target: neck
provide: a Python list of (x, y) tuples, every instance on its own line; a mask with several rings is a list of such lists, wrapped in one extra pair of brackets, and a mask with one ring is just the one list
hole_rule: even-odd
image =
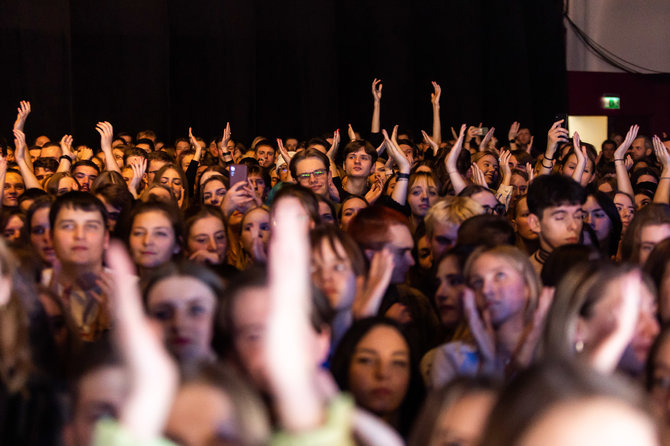
[(525, 329), (524, 312), (520, 312), (519, 314), (512, 317), (496, 328), (496, 344), (498, 355), (507, 358), (514, 354), (520, 340), (523, 335)]
[(346, 191), (352, 194), (357, 195), (362, 195), (367, 185), (367, 177), (361, 177), (347, 176), (347, 180), (343, 187)]
[(540, 237), (539, 240), (539, 248), (540, 254), (544, 255), (548, 255), (552, 252), (553, 252), (554, 248), (550, 246), (547, 242)]

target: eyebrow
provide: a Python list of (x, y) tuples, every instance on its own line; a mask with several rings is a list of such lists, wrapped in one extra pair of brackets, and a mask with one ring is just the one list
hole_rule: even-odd
[[(356, 350), (357, 353), (369, 353), (377, 355), (379, 354), (377, 350), (372, 349), (363, 347), (358, 347)], [(392, 355), (398, 355), (409, 356), (409, 352), (401, 350), (397, 350), (392, 353)]]

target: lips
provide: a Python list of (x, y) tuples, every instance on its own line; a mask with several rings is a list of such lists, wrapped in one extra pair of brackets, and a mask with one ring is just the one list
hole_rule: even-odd
[(392, 395), (392, 391), (388, 388), (384, 387), (377, 387), (379, 388), (375, 388), (370, 392), (373, 397), (377, 399), (382, 398), (387, 398)]

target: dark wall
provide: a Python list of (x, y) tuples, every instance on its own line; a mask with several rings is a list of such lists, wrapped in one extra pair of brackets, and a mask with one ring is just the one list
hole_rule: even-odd
[(494, 124), (503, 140), (510, 122), (517, 119), (545, 134), (555, 112), (567, 110), (563, 25), (561, 21), (561, 0), (512, 0), (497, 2), (490, 0), (283, 0), (228, 1), (204, 0), (3, 0), (0, 4), (0, 47), (4, 62), (0, 77), (4, 89), (0, 97), (0, 133), (8, 135), (19, 99), (30, 99), (34, 110), (26, 128), (29, 139), (44, 133), (55, 139), (72, 131), (78, 141), (97, 144), (96, 121), (110, 120), (118, 132), (153, 128), (167, 141), (186, 134), (188, 126), (208, 138), (219, 134), (229, 119), (234, 136), (248, 142), (254, 135), (307, 137), (352, 125), (363, 133), (369, 131), (371, 106), (370, 83), (375, 76), (383, 79), (382, 126), (389, 127), (396, 123), (413, 132), (431, 127), (430, 80), (437, 80), (443, 87), (442, 114), (444, 132), (461, 122)]
[[(570, 106), (570, 114), (577, 115), (608, 115), (609, 132), (616, 132), (625, 136), (631, 124), (640, 124), (640, 134), (651, 136), (663, 132), (670, 133), (670, 75), (633, 75), (621, 73), (581, 72), (568, 72)], [(606, 95), (620, 96), (621, 109), (617, 110), (604, 110), (601, 105), (601, 98)]]

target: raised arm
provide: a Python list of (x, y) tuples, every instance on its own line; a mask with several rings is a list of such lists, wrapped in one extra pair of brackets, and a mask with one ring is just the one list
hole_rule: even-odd
[(425, 142), (431, 147), (433, 154), (434, 157), (437, 157), (437, 154), (439, 150), (439, 146), (426, 132), (422, 130), (421, 132)]
[(268, 364), (272, 365), (268, 370), (268, 377), (274, 399), (275, 407), (283, 428), (291, 434), (299, 434), (320, 428), (325, 418), (325, 403), (316, 385), (317, 368), (313, 356), (317, 340), (309, 318), (311, 302), (310, 295), (308, 220), (300, 203), (294, 197), (278, 201), (273, 214), (273, 234), (270, 244), (269, 273), (270, 308), (267, 324), (265, 355)]
[(14, 124), (13, 129), (17, 130), (24, 131), (24, 126), (28, 116), (31, 111), (31, 106), (29, 101), (21, 101), (17, 110), (17, 117)]
[(381, 105), (382, 89), (383, 85), (381, 79), (375, 78), (372, 83), (373, 109), (371, 128), (371, 133), (379, 133), (381, 129), (380, 118), (380, 109)]
[(516, 142), (516, 138), (520, 128), (520, 122), (516, 121), (512, 123), (508, 132), (508, 142), (511, 150), (515, 150), (519, 147), (518, 146)]
[(631, 196), (634, 196), (634, 192), (626, 166), (625, 159), (627, 151), (637, 136), (639, 129), (639, 125), (632, 125), (629, 130), (622, 144), (615, 150), (614, 159), (617, 182), (617, 187), (619, 191), (627, 193)]
[(112, 150), (113, 131), (113, 127), (111, 123), (105, 121), (103, 122), (98, 122), (96, 129), (101, 136), (101, 148), (104, 154), (106, 170), (115, 171), (121, 173), (120, 169), (113, 155)]
[(13, 132), (15, 137), (15, 158), (26, 187), (26, 189), (31, 188), (37, 188), (42, 189), (42, 186), (32, 170), (28, 165), (26, 161), (27, 156), (27, 148), (23, 131), (14, 128)]
[(61, 139), (59, 143), (60, 147), (61, 147), (62, 155), (59, 161), (57, 172), (69, 172), (71, 168), (75, 156), (72, 150), (73, 137), (70, 135), (64, 135)]
[(495, 127), (491, 127), (486, 134), (482, 140), (479, 146), (479, 151), (483, 151), (487, 150), (495, 131)]
[(340, 143), (340, 132), (338, 128), (333, 134), (333, 141), (330, 148), (327, 153), (327, 155), (330, 160), (330, 170), (332, 177), (339, 177), (339, 171), (337, 168), (335, 161), (339, 147)]
[(440, 111), (440, 107), (441, 87), (437, 82), (433, 81), (432, 84), (434, 90), (431, 94), (431, 100), (433, 115), (433, 126), (432, 139), (438, 146), (441, 142), (441, 128)]
[(218, 161), (220, 165), (226, 166), (228, 164), (233, 162), (232, 154), (229, 151), (227, 147), (228, 142), (230, 142), (232, 136), (231, 131), (230, 123), (228, 121), (223, 133), (221, 144), (218, 151), (219, 157)]
[(399, 174), (392, 195), (392, 199), (401, 205), (405, 205), (406, 203), (409, 179), (409, 175), (411, 168), (411, 164), (397, 144), (395, 140), (395, 136), (398, 126), (396, 125), (393, 132), (394, 137), (390, 139), (386, 130), (382, 131), (384, 136), (385, 142), (389, 156), (398, 166)]
[(467, 126), (465, 123), (461, 127), (458, 139), (445, 159), (445, 166), (456, 195), (458, 195), (467, 185), (464, 178), (457, 169), (457, 160), (463, 148), (463, 143)]
[[(7, 169), (7, 158), (4, 154), (0, 153), (0, 191), (4, 191), (4, 186), (6, 177)], [(2, 200), (0, 200), (0, 210), (2, 210)]]
[(583, 186), (587, 186), (582, 181), (585, 168), (587, 161), (586, 148), (581, 146), (580, 138), (578, 132), (575, 131), (573, 135), (573, 146), (577, 160), (577, 164), (574, 170), (572, 175), (572, 179), (579, 183)]
[(547, 134), (547, 146), (545, 150), (544, 156), (540, 164), (538, 171), (538, 175), (549, 174), (551, 173), (555, 161), (557, 148), (561, 142), (568, 142), (569, 134), (567, 129), (562, 127), (564, 120), (560, 120), (553, 123)]
[(667, 149), (658, 136), (655, 134), (652, 140), (656, 157), (662, 165), (662, 172), (653, 200), (656, 203), (661, 203), (670, 204), (670, 155)]
[(194, 148), (195, 152), (194, 156), (192, 160), (199, 163), (201, 159), (202, 155), (202, 147), (197, 141), (192, 132), (192, 127), (189, 127), (189, 141), (192, 147)]

